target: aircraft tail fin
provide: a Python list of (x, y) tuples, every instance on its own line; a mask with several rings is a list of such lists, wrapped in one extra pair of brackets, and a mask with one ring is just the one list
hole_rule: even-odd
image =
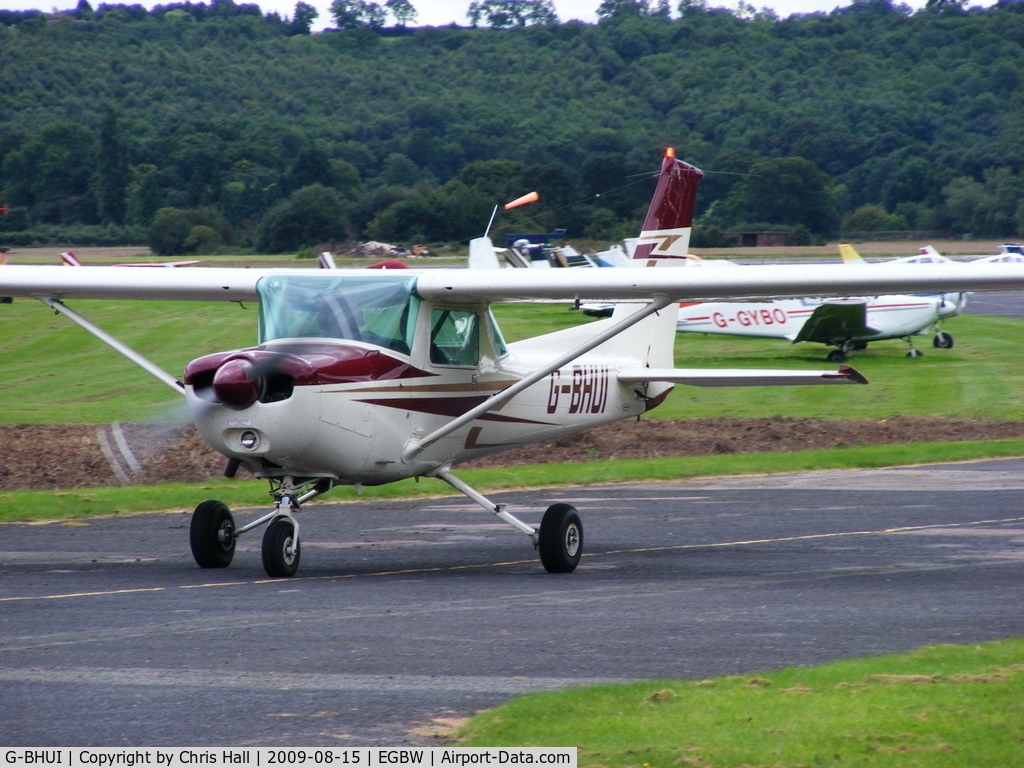
[(83, 265), (73, 252), (62, 252), (60, 255), (62, 261), (65, 266), (80, 267)]
[[(676, 158), (674, 149), (666, 148), (656, 188), (632, 254), (631, 264), (635, 267), (685, 267), (688, 263), (688, 251), (698, 185), (704, 174), (701, 170)], [(674, 303), (641, 321), (608, 343), (622, 353), (635, 356), (639, 353), (644, 365), (654, 368), (669, 368), (673, 367), (678, 307)], [(671, 389), (671, 384), (651, 382), (648, 394), (654, 399)], [(618, 304), (613, 314), (613, 321), (638, 310), (637, 305)]]
[(865, 264), (865, 261), (852, 245), (843, 243), (845, 244), (838, 244), (839, 253), (843, 263), (850, 264)]
[(684, 266), (687, 259), (697, 188), (704, 174), (699, 169), (676, 158), (674, 149), (667, 148), (664, 155), (659, 179), (636, 246), (632, 256), (634, 266)]
[(500, 269), (501, 265), (497, 257), (491, 238), (484, 236), (470, 240), (469, 244), (468, 265), (468, 269)]

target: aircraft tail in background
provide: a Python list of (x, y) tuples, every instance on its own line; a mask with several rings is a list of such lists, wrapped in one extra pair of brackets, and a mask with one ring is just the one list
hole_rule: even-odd
[(841, 259), (846, 264), (858, 264), (863, 265), (867, 263), (851, 244), (838, 244), (838, 248)]

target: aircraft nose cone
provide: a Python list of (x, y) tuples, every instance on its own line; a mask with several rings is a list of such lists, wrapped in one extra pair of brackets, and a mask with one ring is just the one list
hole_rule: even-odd
[(238, 359), (234, 359), (226, 362), (219, 368), (213, 378), (212, 389), (218, 400), (229, 407), (239, 409), (247, 408), (258, 400), (261, 392), (261, 381), (247, 361)]

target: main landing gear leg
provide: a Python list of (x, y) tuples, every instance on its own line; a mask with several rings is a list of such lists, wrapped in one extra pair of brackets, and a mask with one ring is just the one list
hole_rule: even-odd
[(577, 510), (571, 505), (563, 503), (554, 504), (546, 510), (539, 528), (534, 528), (506, 511), (503, 504), (496, 504), (444, 469), (435, 475), (502, 520), (529, 536), (539, 551), (542, 564), (549, 573), (567, 573), (575, 570), (582, 554), (583, 542), (583, 527)]
[(905, 338), (909, 346), (909, 349), (905, 357), (914, 358), (922, 357), (924, 355), (921, 351), (914, 347), (913, 337), (909, 336)]

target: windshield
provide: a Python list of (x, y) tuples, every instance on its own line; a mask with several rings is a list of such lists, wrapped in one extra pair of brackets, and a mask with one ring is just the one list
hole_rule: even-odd
[(273, 275), (262, 278), (257, 285), (260, 301), (260, 342), (289, 338), (316, 337), (361, 341), (408, 354), (411, 348), (420, 298), (415, 295), (415, 277), (378, 273), (371, 275), (302, 275)]

